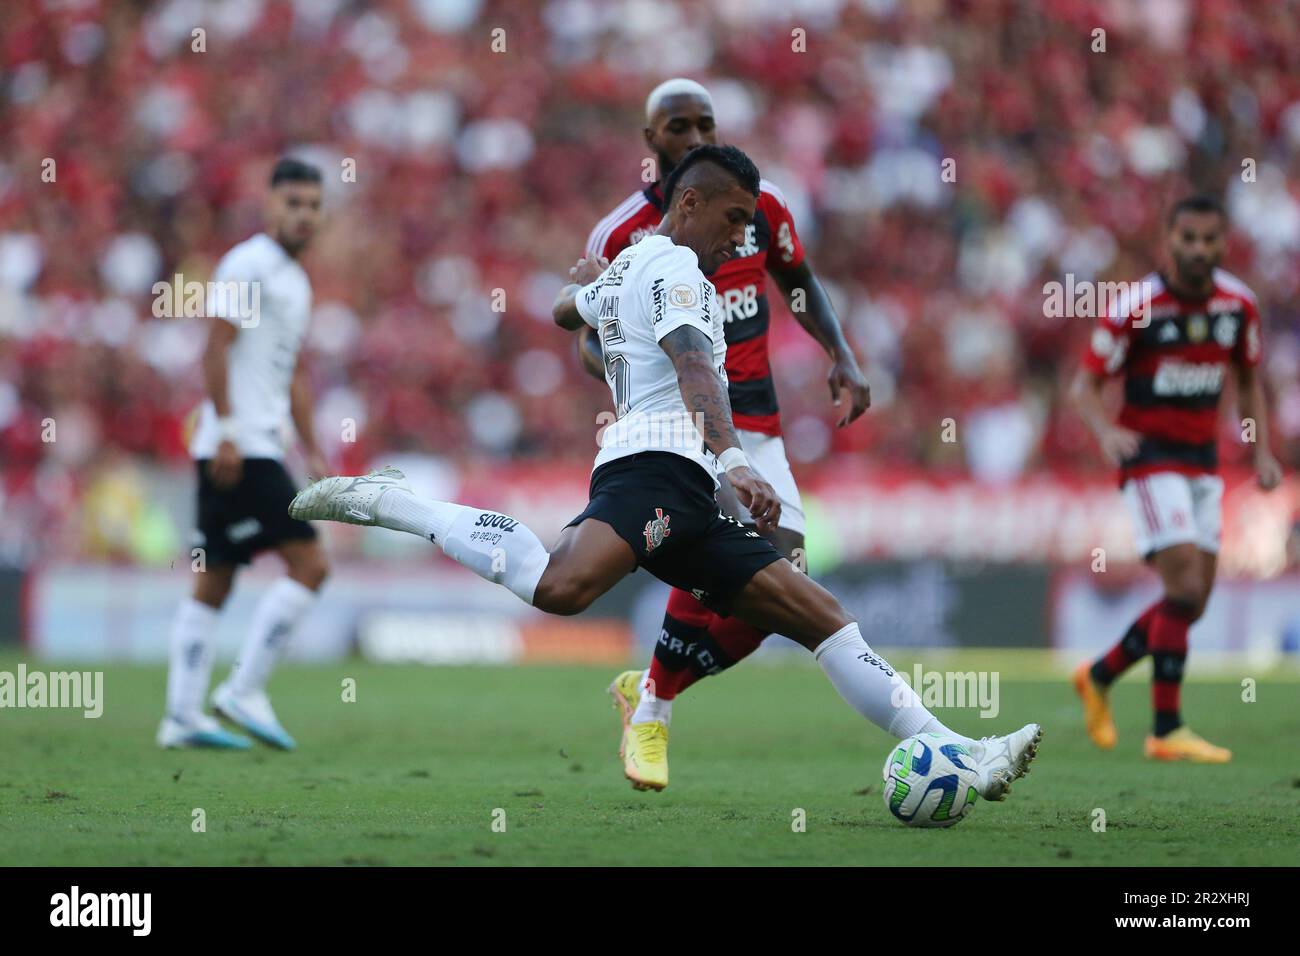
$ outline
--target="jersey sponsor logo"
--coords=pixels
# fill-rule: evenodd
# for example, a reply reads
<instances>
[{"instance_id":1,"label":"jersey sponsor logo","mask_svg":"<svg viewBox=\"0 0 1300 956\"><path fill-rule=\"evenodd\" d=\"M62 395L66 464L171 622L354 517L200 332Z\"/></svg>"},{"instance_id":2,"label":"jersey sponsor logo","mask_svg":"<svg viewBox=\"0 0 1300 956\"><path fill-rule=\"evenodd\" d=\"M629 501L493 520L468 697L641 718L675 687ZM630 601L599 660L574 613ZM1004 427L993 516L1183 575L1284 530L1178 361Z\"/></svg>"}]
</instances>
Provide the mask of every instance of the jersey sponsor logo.
<instances>
[{"instance_id":1,"label":"jersey sponsor logo","mask_svg":"<svg viewBox=\"0 0 1300 956\"><path fill-rule=\"evenodd\" d=\"M668 297L670 304L675 307L684 309L689 308L695 305L697 301L695 290L689 285L684 283L676 285L669 290Z\"/></svg>"},{"instance_id":2,"label":"jersey sponsor logo","mask_svg":"<svg viewBox=\"0 0 1300 956\"><path fill-rule=\"evenodd\" d=\"M670 534L669 526L670 516L665 514L662 508L655 507L656 518L647 522L643 531L646 541L646 550L647 554L659 547Z\"/></svg>"},{"instance_id":3,"label":"jersey sponsor logo","mask_svg":"<svg viewBox=\"0 0 1300 956\"><path fill-rule=\"evenodd\" d=\"M777 239L777 245L781 252L782 261L788 263L793 260L795 250L792 231L789 222L782 222L778 230Z\"/></svg>"},{"instance_id":4,"label":"jersey sponsor logo","mask_svg":"<svg viewBox=\"0 0 1300 956\"><path fill-rule=\"evenodd\" d=\"M657 224L653 227L639 227L631 232L628 239L628 245L634 245L648 236L653 234L654 229L657 229Z\"/></svg>"},{"instance_id":5,"label":"jersey sponsor logo","mask_svg":"<svg viewBox=\"0 0 1300 956\"><path fill-rule=\"evenodd\" d=\"M750 223L746 228L744 243L737 250L734 257L738 259L757 254L760 250L758 246L756 224Z\"/></svg>"},{"instance_id":6,"label":"jersey sponsor logo","mask_svg":"<svg viewBox=\"0 0 1300 956\"><path fill-rule=\"evenodd\" d=\"M1235 347L1240 322L1235 314L1220 314L1214 322L1213 334L1216 341L1222 348L1229 349Z\"/></svg>"},{"instance_id":7,"label":"jersey sponsor logo","mask_svg":"<svg viewBox=\"0 0 1300 956\"><path fill-rule=\"evenodd\" d=\"M1224 368L1220 363L1188 363L1176 361L1166 361L1160 365L1154 378L1152 387L1154 394L1162 396L1190 396L1212 394L1218 394L1222 387Z\"/></svg>"},{"instance_id":8,"label":"jersey sponsor logo","mask_svg":"<svg viewBox=\"0 0 1300 956\"><path fill-rule=\"evenodd\" d=\"M719 294L724 312L723 318L726 323L752 318L757 315L759 310L758 295L758 288L754 283L740 288L729 289Z\"/></svg>"},{"instance_id":9,"label":"jersey sponsor logo","mask_svg":"<svg viewBox=\"0 0 1300 956\"><path fill-rule=\"evenodd\" d=\"M512 532L518 524L518 521L501 514L489 513L481 513L475 523L475 527L491 528L498 529L503 532Z\"/></svg>"},{"instance_id":10,"label":"jersey sponsor logo","mask_svg":"<svg viewBox=\"0 0 1300 956\"><path fill-rule=\"evenodd\" d=\"M653 281L651 293L652 301L652 318L653 324L657 324L664 318L665 296L664 283L662 278L658 278Z\"/></svg>"},{"instance_id":11,"label":"jersey sponsor logo","mask_svg":"<svg viewBox=\"0 0 1300 956\"><path fill-rule=\"evenodd\" d=\"M599 320L608 319L616 319L618 316L618 308L619 300L618 296L605 296L601 298L597 316Z\"/></svg>"}]
</instances>

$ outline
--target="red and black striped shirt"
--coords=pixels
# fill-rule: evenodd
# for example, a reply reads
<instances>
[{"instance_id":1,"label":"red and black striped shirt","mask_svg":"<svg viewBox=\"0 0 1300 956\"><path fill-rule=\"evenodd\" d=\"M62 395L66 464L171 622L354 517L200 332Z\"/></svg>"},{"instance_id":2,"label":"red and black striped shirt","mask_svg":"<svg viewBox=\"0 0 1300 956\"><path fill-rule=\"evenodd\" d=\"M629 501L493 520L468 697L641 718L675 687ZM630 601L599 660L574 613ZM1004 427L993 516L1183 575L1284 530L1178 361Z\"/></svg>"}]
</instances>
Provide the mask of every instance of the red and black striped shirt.
<instances>
[{"instance_id":1,"label":"red and black striped shirt","mask_svg":"<svg viewBox=\"0 0 1300 956\"><path fill-rule=\"evenodd\" d=\"M748 228L744 245L708 279L715 285L723 311L727 346L726 365L734 424L738 428L776 436L781 433L779 410L770 366L768 349L769 309L766 293L766 272L799 267L805 254L786 203L776 186L762 179L754 221ZM662 220L662 195L657 182L642 191L634 193L597 224L588 240L586 253L612 260L619 252L655 231Z\"/></svg>"},{"instance_id":2,"label":"red and black striped shirt","mask_svg":"<svg viewBox=\"0 0 1300 956\"><path fill-rule=\"evenodd\" d=\"M1261 359L1260 319L1255 296L1245 284L1224 270L1214 270L1214 290L1204 299L1185 299L1176 295L1157 272L1136 283L1129 284L1094 330L1082 364L1095 374L1124 376L1124 403L1117 423L1143 436L1137 454L1121 464L1120 481L1164 470L1199 475L1217 471L1218 408L1225 377L1232 366L1255 367Z\"/></svg>"}]
</instances>

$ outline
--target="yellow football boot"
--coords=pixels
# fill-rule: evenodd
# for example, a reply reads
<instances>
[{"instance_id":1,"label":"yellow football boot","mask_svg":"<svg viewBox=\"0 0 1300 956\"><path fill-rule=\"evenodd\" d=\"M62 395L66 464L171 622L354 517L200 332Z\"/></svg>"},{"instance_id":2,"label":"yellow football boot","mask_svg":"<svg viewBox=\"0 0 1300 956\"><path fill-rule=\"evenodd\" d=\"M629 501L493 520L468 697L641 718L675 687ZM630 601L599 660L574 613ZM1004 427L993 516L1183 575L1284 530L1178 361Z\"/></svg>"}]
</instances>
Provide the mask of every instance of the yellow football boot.
<instances>
[{"instance_id":1,"label":"yellow football boot","mask_svg":"<svg viewBox=\"0 0 1300 956\"><path fill-rule=\"evenodd\" d=\"M655 721L629 724L624 731L621 751L624 763L624 774L636 790L663 790L668 784L668 772L667 751L669 732L668 726L661 721Z\"/></svg>"},{"instance_id":2,"label":"yellow football boot","mask_svg":"<svg viewBox=\"0 0 1300 956\"><path fill-rule=\"evenodd\" d=\"M1077 667L1072 677L1072 683L1083 704L1085 728L1089 737L1096 746L1104 750L1110 750L1115 747L1117 740L1117 731L1112 718L1105 689L1096 684L1091 676L1089 663L1085 662Z\"/></svg>"},{"instance_id":3,"label":"yellow football boot","mask_svg":"<svg viewBox=\"0 0 1300 956\"><path fill-rule=\"evenodd\" d=\"M623 729L625 729L640 702L641 693L640 688L641 679L644 672L639 670L630 670L619 674L608 687L608 691L621 715Z\"/></svg>"},{"instance_id":4,"label":"yellow football boot","mask_svg":"<svg viewBox=\"0 0 1300 956\"><path fill-rule=\"evenodd\" d=\"M620 673L610 685L608 690L621 717L622 727L619 753L624 762L624 773L636 790L663 790L668 784L667 746L668 726L658 720L636 724L630 722L640 702L643 671L633 670Z\"/></svg>"},{"instance_id":5,"label":"yellow football boot","mask_svg":"<svg viewBox=\"0 0 1300 956\"><path fill-rule=\"evenodd\" d=\"M1230 750L1211 744L1184 726L1162 737L1147 736L1144 748L1145 756L1150 759L1166 761L1187 760L1192 762L1220 764L1230 762L1232 755Z\"/></svg>"}]
</instances>

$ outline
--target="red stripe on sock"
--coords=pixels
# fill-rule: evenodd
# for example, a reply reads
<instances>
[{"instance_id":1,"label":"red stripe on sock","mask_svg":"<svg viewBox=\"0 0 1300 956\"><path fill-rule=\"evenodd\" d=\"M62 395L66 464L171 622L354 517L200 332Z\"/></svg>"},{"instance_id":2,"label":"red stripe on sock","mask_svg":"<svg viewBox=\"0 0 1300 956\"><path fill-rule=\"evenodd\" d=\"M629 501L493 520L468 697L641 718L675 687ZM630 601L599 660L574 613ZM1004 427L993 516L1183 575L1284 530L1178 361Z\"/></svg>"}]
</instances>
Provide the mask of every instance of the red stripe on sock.
<instances>
[{"instance_id":1,"label":"red stripe on sock","mask_svg":"<svg viewBox=\"0 0 1300 956\"><path fill-rule=\"evenodd\" d=\"M667 604L666 613L687 626L707 628L716 617L714 613L688 592L675 588L671 591Z\"/></svg>"},{"instance_id":2,"label":"red stripe on sock","mask_svg":"<svg viewBox=\"0 0 1300 956\"><path fill-rule=\"evenodd\" d=\"M672 700L683 690L694 682L695 678L688 666L676 671L667 669L657 658L652 658L648 671L648 677L641 688L643 694L651 693L660 700Z\"/></svg>"},{"instance_id":3,"label":"red stripe on sock","mask_svg":"<svg viewBox=\"0 0 1300 956\"><path fill-rule=\"evenodd\" d=\"M718 645L732 660L737 662L751 654L760 646L767 633L752 626L736 617L715 617L708 627L708 633Z\"/></svg>"}]
</instances>

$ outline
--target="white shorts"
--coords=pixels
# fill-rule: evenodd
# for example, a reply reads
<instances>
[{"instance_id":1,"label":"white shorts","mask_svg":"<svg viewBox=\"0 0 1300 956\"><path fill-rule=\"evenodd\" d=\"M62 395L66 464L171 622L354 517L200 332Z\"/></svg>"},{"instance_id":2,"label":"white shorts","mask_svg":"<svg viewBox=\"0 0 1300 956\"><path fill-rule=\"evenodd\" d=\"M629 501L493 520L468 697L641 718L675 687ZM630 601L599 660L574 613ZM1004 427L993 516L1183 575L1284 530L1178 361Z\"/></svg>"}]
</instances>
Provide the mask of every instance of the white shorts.
<instances>
[{"instance_id":1,"label":"white shorts","mask_svg":"<svg viewBox=\"0 0 1300 956\"><path fill-rule=\"evenodd\" d=\"M782 437L753 431L738 430L737 434L742 448L749 460L752 470L773 487L781 504L781 513L777 526L801 534L805 533L805 520L800 495L788 462ZM737 501L738 513L736 517L743 523L753 524L753 520L747 509Z\"/></svg>"},{"instance_id":2,"label":"white shorts","mask_svg":"<svg viewBox=\"0 0 1300 956\"><path fill-rule=\"evenodd\" d=\"M1136 541L1139 554L1145 559L1156 552L1177 544L1194 543L1200 550L1215 554L1219 552L1221 529L1221 503L1224 485L1222 479L1215 475L1190 476L1174 472L1160 472L1128 480L1123 487L1123 495L1134 520Z\"/></svg>"}]
</instances>

